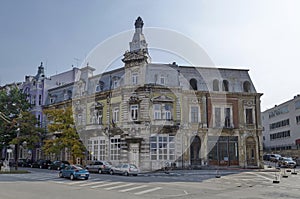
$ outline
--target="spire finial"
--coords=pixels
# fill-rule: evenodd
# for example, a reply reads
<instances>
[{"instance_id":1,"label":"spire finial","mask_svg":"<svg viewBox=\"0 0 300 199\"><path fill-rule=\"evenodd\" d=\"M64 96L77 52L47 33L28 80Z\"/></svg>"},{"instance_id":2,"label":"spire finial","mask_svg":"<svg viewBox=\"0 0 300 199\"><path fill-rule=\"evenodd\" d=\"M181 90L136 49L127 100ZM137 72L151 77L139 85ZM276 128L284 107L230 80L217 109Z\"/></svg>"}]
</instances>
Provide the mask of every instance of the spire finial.
<instances>
[{"instance_id":1,"label":"spire finial","mask_svg":"<svg viewBox=\"0 0 300 199\"><path fill-rule=\"evenodd\" d=\"M135 24L135 28L142 28L144 24L142 19L140 16L136 19Z\"/></svg>"}]
</instances>

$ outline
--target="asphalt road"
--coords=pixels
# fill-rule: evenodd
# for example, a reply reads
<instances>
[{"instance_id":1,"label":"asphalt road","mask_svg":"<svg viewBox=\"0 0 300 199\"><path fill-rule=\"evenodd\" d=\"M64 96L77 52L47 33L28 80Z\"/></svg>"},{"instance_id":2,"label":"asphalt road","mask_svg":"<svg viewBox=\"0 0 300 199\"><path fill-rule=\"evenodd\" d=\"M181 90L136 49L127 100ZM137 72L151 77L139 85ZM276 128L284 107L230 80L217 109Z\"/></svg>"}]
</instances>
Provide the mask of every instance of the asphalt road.
<instances>
[{"instance_id":1,"label":"asphalt road","mask_svg":"<svg viewBox=\"0 0 300 199\"><path fill-rule=\"evenodd\" d=\"M289 172L284 172L285 168L280 172L275 172L272 170L265 171L245 170L230 170L220 171L221 178L216 178L216 171L210 170L204 170L174 171L169 174L161 173L150 173L137 176L124 176L101 174L92 174L89 180L81 180L71 181L67 179L58 178L58 172L40 169L30 169L31 174L0 174L0 199L62 199L101 198L107 199L162 198L219 198L225 199L240 198L247 199L260 198L266 199L271 198L300 198L300 173L293 175ZM272 183L275 179L275 175L278 176L279 183ZM287 179L282 177L283 173L287 175Z\"/></svg>"}]
</instances>

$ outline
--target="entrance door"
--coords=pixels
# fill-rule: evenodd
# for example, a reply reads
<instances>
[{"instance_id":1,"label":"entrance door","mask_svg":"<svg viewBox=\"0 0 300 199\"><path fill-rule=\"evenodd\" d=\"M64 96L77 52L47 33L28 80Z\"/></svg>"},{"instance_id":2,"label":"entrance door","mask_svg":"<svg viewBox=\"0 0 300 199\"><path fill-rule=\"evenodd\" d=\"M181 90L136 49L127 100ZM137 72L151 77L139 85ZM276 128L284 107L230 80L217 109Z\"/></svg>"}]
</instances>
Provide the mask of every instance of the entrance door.
<instances>
[{"instance_id":1,"label":"entrance door","mask_svg":"<svg viewBox=\"0 0 300 199\"><path fill-rule=\"evenodd\" d=\"M200 151L201 147L201 141L199 137L200 136L194 136L192 139L192 141L190 147L190 155L191 165L201 165Z\"/></svg>"},{"instance_id":2,"label":"entrance door","mask_svg":"<svg viewBox=\"0 0 300 199\"><path fill-rule=\"evenodd\" d=\"M247 165L250 166L257 166L257 162L256 147L256 143L253 137L248 137L246 141L246 149L247 161Z\"/></svg>"},{"instance_id":3,"label":"entrance door","mask_svg":"<svg viewBox=\"0 0 300 199\"><path fill-rule=\"evenodd\" d=\"M137 143L131 143L130 146L130 158L129 156L130 163L135 164L138 168L139 166L139 144Z\"/></svg>"}]
</instances>

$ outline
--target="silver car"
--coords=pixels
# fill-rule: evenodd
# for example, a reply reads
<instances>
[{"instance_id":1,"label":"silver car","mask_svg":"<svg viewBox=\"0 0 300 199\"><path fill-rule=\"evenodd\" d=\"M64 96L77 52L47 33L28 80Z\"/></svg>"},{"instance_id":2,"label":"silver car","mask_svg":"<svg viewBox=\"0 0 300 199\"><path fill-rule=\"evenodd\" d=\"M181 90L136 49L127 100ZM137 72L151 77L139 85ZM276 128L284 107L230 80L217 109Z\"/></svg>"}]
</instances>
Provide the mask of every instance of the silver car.
<instances>
[{"instance_id":1,"label":"silver car","mask_svg":"<svg viewBox=\"0 0 300 199\"><path fill-rule=\"evenodd\" d=\"M95 161L90 164L86 166L86 169L90 172L96 172L100 174L103 173L109 173L111 169L111 164L109 162L105 161Z\"/></svg>"},{"instance_id":2,"label":"silver car","mask_svg":"<svg viewBox=\"0 0 300 199\"><path fill-rule=\"evenodd\" d=\"M139 173L140 172L138 167L136 165L128 163L124 163L120 164L116 166L111 168L110 173L111 175L115 174L119 174L128 176L130 175L137 176Z\"/></svg>"}]
</instances>

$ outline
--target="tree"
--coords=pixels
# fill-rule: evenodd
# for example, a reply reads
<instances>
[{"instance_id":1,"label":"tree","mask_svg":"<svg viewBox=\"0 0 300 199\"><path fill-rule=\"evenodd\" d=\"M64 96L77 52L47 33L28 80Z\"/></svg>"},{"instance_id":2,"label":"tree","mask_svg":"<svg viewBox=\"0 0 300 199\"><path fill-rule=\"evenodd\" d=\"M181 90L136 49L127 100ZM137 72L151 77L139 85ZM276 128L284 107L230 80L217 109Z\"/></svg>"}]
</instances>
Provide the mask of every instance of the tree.
<instances>
[{"instance_id":1,"label":"tree","mask_svg":"<svg viewBox=\"0 0 300 199\"><path fill-rule=\"evenodd\" d=\"M45 116L46 115L49 122L48 126L48 131L54 135L55 135L55 138L45 140L43 148L44 153L49 155L54 154L57 156L62 150L66 149L71 154L73 162L76 162L76 158L83 158L85 153L86 149L81 141L74 124L72 109L71 107L68 107L64 109L49 109L44 111Z\"/></svg>"},{"instance_id":2,"label":"tree","mask_svg":"<svg viewBox=\"0 0 300 199\"><path fill-rule=\"evenodd\" d=\"M30 113L31 104L27 100L27 96L20 90L16 87L10 87L9 91L5 90L0 90L0 109L2 117L0 117L0 148L1 150L11 144L14 144L16 148L16 153L19 144L27 142L27 149L33 149L39 143L42 136L43 136L44 130L38 127L39 125L36 117ZM15 157L17 162L17 152Z\"/></svg>"}]
</instances>

